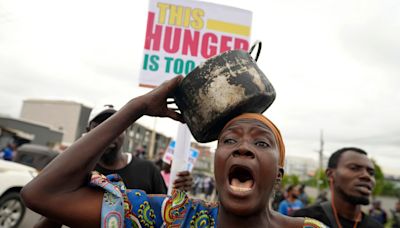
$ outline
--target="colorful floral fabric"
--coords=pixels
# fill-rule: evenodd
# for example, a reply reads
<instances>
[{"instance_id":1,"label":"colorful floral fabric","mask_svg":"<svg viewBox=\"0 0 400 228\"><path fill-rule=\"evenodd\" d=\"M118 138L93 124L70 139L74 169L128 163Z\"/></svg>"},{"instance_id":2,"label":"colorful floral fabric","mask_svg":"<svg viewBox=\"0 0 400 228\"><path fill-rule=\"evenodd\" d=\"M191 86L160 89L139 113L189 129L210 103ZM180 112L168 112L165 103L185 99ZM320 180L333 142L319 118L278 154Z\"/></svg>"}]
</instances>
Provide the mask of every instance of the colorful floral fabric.
<instances>
[{"instance_id":1,"label":"colorful floral fabric","mask_svg":"<svg viewBox=\"0 0 400 228\"><path fill-rule=\"evenodd\" d=\"M305 218L303 228L327 228L327 226L323 224L323 223L317 220L310 218Z\"/></svg>"},{"instance_id":2,"label":"colorful floral fabric","mask_svg":"<svg viewBox=\"0 0 400 228\"><path fill-rule=\"evenodd\" d=\"M103 201L101 216L102 220L101 225L102 228L114 228L131 227L135 228L146 227L164 227L168 228L181 227L204 227L208 227L212 228L217 226L218 203L214 202L206 202L201 200L189 199L185 192L177 191L173 191L172 196L160 195L147 195L143 190L127 190L124 185L121 179L118 175L109 175L106 177L96 172L93 172L91 184L102 188L105 190ZM312 219L306 218L303 228L319 228L326 227L321 223Z\"/></svg>"},{"instance_id":3,"label":"colorful floral fabric","mask_svg":"<svg viewBox=\"0 0 400 228\"><path fill-rule=\"evenodd\" d=\"M102 228L139 227L216 227L215 217L217 217L218 203L208 203L201 200L197 200L189 199L185 192L177 191L173 191L172 196L158 195L147 195L144 191L138 190L127 190L118 175L109 175L106 177L94 171L92 178L91 185L102 187L105 191L103 199L102 214Z\"/></svg>"}]
</instances>

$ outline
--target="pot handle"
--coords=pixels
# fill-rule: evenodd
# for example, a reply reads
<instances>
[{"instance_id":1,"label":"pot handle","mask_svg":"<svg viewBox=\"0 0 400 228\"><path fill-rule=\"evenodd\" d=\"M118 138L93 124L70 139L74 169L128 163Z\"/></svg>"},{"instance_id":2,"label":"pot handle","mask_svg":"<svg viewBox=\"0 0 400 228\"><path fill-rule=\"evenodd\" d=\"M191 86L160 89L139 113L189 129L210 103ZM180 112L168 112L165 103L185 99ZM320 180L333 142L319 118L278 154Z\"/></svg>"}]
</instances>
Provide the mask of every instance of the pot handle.
<instances>
[{"instance_id":1,"label":"pot handle","mask_svg":"<svg viewBox=\"0 0 400 228\"><path fill-rule=\"evenodd\" d=\"M251 55L255 47L258 46L257 52L255 58L254 58L257 63L257 59L258 60L261 50L262 46L262 42L258 40L257 40L252 46L249 51L249 55Z\"/></svg>"}]
</instances>

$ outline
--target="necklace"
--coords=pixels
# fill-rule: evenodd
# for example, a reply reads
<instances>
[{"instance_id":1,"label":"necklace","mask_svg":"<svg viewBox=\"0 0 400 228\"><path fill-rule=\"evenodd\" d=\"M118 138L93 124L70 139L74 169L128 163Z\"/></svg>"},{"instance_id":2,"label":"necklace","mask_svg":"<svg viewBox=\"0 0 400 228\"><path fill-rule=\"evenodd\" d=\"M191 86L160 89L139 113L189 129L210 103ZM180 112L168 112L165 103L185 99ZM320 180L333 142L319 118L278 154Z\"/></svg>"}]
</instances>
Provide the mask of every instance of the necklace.
<instances>
[{"instance_id":1,"label":"necklace","mask_svg":"<svg viewBox=\"0 0 400 228\"><path fill-rule=\"evenodd\" d=\"M333 210L336 223L338 227L338 228L342 228L342 226L338 217L338 216L335 205L334 204L333 200L332 199L331 205ZM356 228L359 222L361 221L362 217L362 212L360 211L356 217L353 228Z\"/></svg>"},{"instance_id":2,"label":"necklace","mask_svg":"<svg viewBox=\"0 0 400 228\"><path fill-rule=\"evenodd\" d=\"M330 182L330 189L332 193L331 206L333 210L333 212L337 226L339 227L337 228L342 228L342 226L339 220L336 208L334 202L334 195L333 184L333 180L331 177ZM355 228L357 227L359 220L360 222L362 218L362 214L361 209L356 217L355 222L353 228Z\"/></svg>"},{"instance_id":3,"label":"necklace","mask_svg":"<svg viewBox=\"0 0 400 228\"><path fill-rule=\"evenodd\" d=\"M361 219L362 215L361 210L358 215L354 224L353 228L356 228L358 223L360 222L362 218Z\"/></svg>"}]
</instances>

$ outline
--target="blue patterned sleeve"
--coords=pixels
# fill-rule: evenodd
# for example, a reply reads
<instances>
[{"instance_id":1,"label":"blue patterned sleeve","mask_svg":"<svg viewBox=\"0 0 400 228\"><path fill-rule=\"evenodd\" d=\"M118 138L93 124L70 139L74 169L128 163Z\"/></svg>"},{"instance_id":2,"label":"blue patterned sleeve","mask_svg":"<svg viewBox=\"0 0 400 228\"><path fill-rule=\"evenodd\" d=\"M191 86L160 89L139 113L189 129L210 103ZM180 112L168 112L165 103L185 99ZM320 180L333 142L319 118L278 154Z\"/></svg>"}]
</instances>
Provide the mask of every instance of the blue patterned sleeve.
<instances>
[{"instance_id":1,"label":"blue patterned sleeve","mask_svg":"<svg viewBox=\"0 0 400 228\"><path fill-rule=\"evenodd\" d=\"M161 227L165 226L163 212L164 214L163 206L165 207L170 200L164 195L147 195L143 190L127 190L121 178L115 174L109 175L106 177L96 172L92 173L91 185L103 188L104 192L101 215L101 228L139 227Z\"/></svg>"},{"instance_id":2,"label":"blue patterned sleeve","mask_svg":"<svg viewBox=\"0 0 400 228\"><path fill-rule=\"evenodd\" d=\"M110 175L107 177L99 173L94 171L92 172L91 183L92 186L103 188L104 192L102 205L101 216L101 228L120 228L125 227L124 220L124 203L123 196L121 191L121 187L126 188L121 181L122 185L119 182L120 179L118 175Z\"/></svg>"}]
</instances>

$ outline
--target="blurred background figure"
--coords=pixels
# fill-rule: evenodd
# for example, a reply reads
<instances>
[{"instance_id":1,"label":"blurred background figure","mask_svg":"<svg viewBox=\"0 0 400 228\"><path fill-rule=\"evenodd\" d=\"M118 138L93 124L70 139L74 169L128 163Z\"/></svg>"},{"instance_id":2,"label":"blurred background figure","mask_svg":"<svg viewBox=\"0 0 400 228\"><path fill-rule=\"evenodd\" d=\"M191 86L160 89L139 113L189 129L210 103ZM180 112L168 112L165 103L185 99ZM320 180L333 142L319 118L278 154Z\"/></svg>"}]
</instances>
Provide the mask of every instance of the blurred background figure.
<instances>
[{"instance_id":1,"label":"blurred background figure","mask_svg":"<svg viewBox=\"0 0 400 228\"><path fill-rule=\"evenodd\" d=\"M172 162L169 164L164 161L162 161L162 167L160 172L167 187L167 188L169 187L170 179L170 172L172 164Z\"/></svg>"},{"instance_id":2,"label":"blurred background figure","mask_svg":"<svg viewBox=\"0 0 400 228\"><path fill-rule=\"evenodd\" d=\"M303 203L298 199L298 194L299 196L298 189L295 185L291 185L287 188L286 195L286 199L282 201L279 205L278 211L282 214L289 216L291 216L292 215L294 211L298 210L304 207Z\"/></svg>"},{"instance_id":3,"label":"blurred background figure","mask_svg":"<svg viewBox=\"0 0 400 228\"><path fill-rule=\"evenodd\" d=\"M316 199L315 204L316 205L320 204L320 203L328 201L327 194L329 193L325 190L322 190L318 195Z\"/></svg>"},{"instance_id":4,"label":"blurred background figure","mask_svg":"<svg viewBox=\"0 0 400 228\"><path fill-rule=\"evenodd\" d=\"M299 192L298 198L303 204L304 207L308 205L309 203L309 197L305 191L306 184L302 184L298 186L298 194Z\"/></svg>"},{"instance_id":5,"label":"blurred background figure","mask_svg":"<svg viewBox=\"0 0 400 228\"><path fill-rule=\"evenodd\" d=\"M154 159L154 162L156 166L160 169L160 172L163 168L163 158L165 153L165 149L161 148L160 148L157 153Z\"/></svg>"},{"instance_id":6,"label":"blurred background figure","mask_svg":"<svg viewBox=\"0 0 400 228\"><path fill-rule=\"evenodd\" d=\"M214 188L214 181L212 177L208 176L204 179L205 185L204 183L205 188L204 186L205 193L204 191L205 195L205 199L208 200L209 200L212 194L213 194Z\"/></svg>"},{"instance_id":7,"label":"blurred background figure","mask_svg":"<svg viewBox=\"0 0 400 228\"><path fill-rule=\"evenodd\" d=\"M145 148L142 146L138 146L135 150L135 157L139 158L140 159L145 159L146 153Z\"/></svg>"},{"instance_id":8,"label":"blurred background figure","mask_svg":"<svg viewBox=\"0 0 400 228\"><path fill-rule=\"evenodd\" d=\"M279 207L279 204L284 200L285 200L284 192L283 188L281 184L279 184L279 188L278 186L276 190L275 189L275 194L272 202L272 206L273 210L278 211Z\"/></svg>"},{"instance_id":9,"label":"blurred background figure","mask_svg":"<svg viewBox=\"0 0 400 228\"><path fill-rule=\"evenodd\" d=\"M381 202L378 200L374 200L372 204L372 208L369 210L369 214L372 218L376 220L383 225L387 222L387 213L381 207Z\"/></svg>"},{"instance_id":10,"label":"blurred background figure","mask_svg":"<svg viewBox=\"0 0 400 228\"><path fill-rule=\"evenodd\" d=\"M195 175L194 178L194 182L193 186L192 191L193 196L195 196L201 192L202 179L200 175Z\"/></svg>"},{"instance_id":11,"label":"blurred background figure","mask_svg":"<svg viewBox=\"0 0 400 228\"><path fill-rule=\"evenodd\" d=\"M5 160L12 161L15 155L16 151L16 145L13 143L8 143L6 147L2 149L2 151L0 153L0 158L4 159Z\"/></svg>"},{"instance_id":12,"label":"blurred background figure","mask_svg":"<svg viewBox=\"0 0 400 228\"><path fill-rule=\"evenodd\" d=\"M392 228L400 228L400 199L396 202L395 207L395 209L393 210L391 210L393 217L393 221Z\"/></svg>"}]
</instances>

